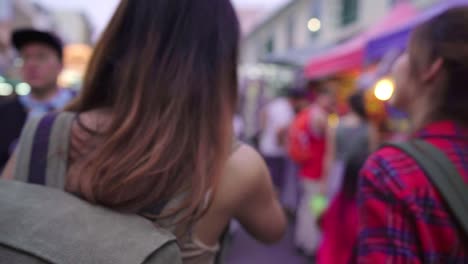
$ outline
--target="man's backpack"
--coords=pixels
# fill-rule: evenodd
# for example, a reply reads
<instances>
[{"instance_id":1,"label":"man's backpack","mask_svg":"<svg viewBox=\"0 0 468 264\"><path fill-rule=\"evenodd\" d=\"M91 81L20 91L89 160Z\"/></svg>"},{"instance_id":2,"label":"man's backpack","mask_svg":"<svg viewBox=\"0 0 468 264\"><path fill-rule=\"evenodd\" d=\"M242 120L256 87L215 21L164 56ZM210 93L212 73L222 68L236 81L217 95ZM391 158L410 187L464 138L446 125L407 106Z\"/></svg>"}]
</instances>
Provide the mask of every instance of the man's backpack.
<instances>
[{"instance_id":1,"label":"man's backpack","mask_svg":"<svg viewBox=\"0 0 468 264\"><path fill-rule=\"evenodd\" d=\"M25 264L43 264L47 263L62 264L80 263L87 264L151 264L182 263L181 255L174 236L166 230L158 227L152 222L138 215L124 215L99 206L92 205L64 191L69 137L74 114L68 113L46 115L44 118L30 120L23 131L17 153L17 165L15 173L15 181L0 180L0 264L20 263Z\"/></svg>"},{"instance_id":2,"label":"man's backpack","mask_svg":"<svg viewBox=\"0 0 468 264\"><path fill-rule=\"evenodd\" d=\"M402 151L414 159L427 175L429 179L441 195L449 207L453 216L467 236L468 234L468 186L464 181L457 169L448 157L442 152L431 144L421 140L415 140L403 143L388 143L383 146L386 147L393 147Z\"/></svg>"}]
</instances>

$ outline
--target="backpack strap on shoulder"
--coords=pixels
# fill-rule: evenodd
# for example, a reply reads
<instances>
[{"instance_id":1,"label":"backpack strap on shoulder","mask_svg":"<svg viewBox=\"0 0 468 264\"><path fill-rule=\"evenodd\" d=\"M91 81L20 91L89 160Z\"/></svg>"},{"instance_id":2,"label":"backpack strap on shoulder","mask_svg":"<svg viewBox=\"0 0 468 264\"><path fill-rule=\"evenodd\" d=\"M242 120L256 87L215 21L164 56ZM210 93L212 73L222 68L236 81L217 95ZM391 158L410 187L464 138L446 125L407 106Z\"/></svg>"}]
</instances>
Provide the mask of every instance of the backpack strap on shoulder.
<instances>
[{"instance_id":1,"label":"backpack strap on shoulder","mask_svg":"<svg viewBox=\"0 0 468 264\"><path fill-rule=\"evenodd\" d=\"M23 182L28 182L29 173L30 169L29 166L31 158L32 149L34 138L35 133L40 122L41 118L36 117L32 118L29 118L23 128L21 134L18 144L15 151L15 155L17 156L16 161L16 165L14 173L14 179Z\"/></svg>"},{"instance_id":2,"label":"backpack strap on shoulder","mask_svg":"<svg viewBox=\"0 0 468 264\"><path fill-rule=\"evenodd\" d=\"M20 181L38 184L45 184L45 169L47 157L47 150L50 133L50 129L55 120L56 114L51 113L40 117L35 117L29 118L22 131L17 150L17 162L15 172L15 179Z\"/></svg>"},{"instance_id":3,"label":"backpack strap on shoulder","mask_svg":"<svg viewBox=\"0 0 468 264\"><path fill-rule=\"evenodd\" d=\"M63 189L65 182L65 177L67 165L68 147L70 130L74 115L70 113L57 113L53 112L45 115L39 118L31 118L25 126L21 136L18 148L17 166L15 172L15 179L21 181Z\"/></svg>"},{"instance_id":4,"label":"backpack strap on shoulder","mask_svg":"<svg viewBox=\"0 0 468 264\"><path fill-rule=\"evenodd\" d=\"M46 185L46 175L48 155L49 144L52 128L53 125L57 117L57 113L51 113L44 116L40 121L34 134L31 151L31 157L29 167L28 182L33 184Z\"/></svg>"},{"instance_id":5,"label":"backpack strap on shoulder","mask_svg":"<svg viewBox=\"0 0 468 264\"><path fill-rule=\"evenodd\" d=\"M384 146L397 148L413 158L424 171L441 195L451 210L453 215L458 221L465 233L468 234L468 187L455 166L451 161L444 153L434 146L422 140L415 140L405 143L387 143Z\"/></svg>"},{"instance_id":6,"label":"backpack strap on shoulder","mask_svg":"<svg viewBox=\"0 0 468 264\"><path fill-rule=\"evenodd\" d=\"M50 187L61 189L65 188L68 163L68 158L72 123L75 120L76 114L68 112L62 112L57 116L56 120L51 129L50 139L48 147L48 156L46 174L46 185Z\"/></svg>"}]
</instances>

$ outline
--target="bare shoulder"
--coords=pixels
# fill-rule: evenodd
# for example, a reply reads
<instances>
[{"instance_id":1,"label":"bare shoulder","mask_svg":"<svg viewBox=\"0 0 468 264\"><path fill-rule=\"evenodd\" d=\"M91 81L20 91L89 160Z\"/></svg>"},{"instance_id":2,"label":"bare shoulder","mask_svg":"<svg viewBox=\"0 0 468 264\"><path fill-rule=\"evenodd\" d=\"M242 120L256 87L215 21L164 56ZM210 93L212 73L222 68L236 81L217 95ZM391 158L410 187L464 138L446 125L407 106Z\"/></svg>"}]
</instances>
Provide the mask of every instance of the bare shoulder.
<instances>
[{"instance_id":1,"label":"bare shoulder","mask_svg":"<svg viewBox=\"0 0 468 264\"><path fill-rule=\"evenodd\" d=\"M261 173L266 170L266 166L264 161L260 154L252 147L243 143L236 151L232 153L232 154L228 160L227 165L227 169L231 172L241 175L249 174L254 175Z\"/></svg>"},{"instance_id":2,"label":"bare shoulder","mask_svg":"<svg viewBox=\"0 0 468 264\"><path fill-rule=\"evenodd\" d=\"M224 171L219 180L212 204L205 217L206 221L201 223L200 230L204 228L215 232L217 235L207 239L204 241L217 241L219 235L228 223L230 219L235 218L253 236L259 240L266 242L272 242L281 238L284 230L285 220L281 207L277 201L272 183L267 168L263 159L256 150L247 145L243 145L232 153L225 166Z\"/></svg>"},{"instance_id":3,"label":"bare shoulder","mask_svg":"<svg viewBox=\"0 0 468 264\"><path fill-rule=\"evenodd\" d=\"M224 202L229 204L235 207L240 202L245 198L249 197L259 189L264 188L269 188L269 175L268 170L263 159L255 149L249 146L244 144L233 153L228 160L223 174L220 180L219 190L219 194Z\"/></svg>"},{"instance_id":4,"label":"bare shoulder","mask_svg":"<svg viewBox=\"0 0 468 264\"><path fill-rule=\"evenodd\" d=\"M223 203L220 208L226 208L222 212L238 220L248 233L260 241L266 243L272 243L277 241L282 238L286 227L286 218L276 195L270 175L263 159L252 147L244 145L232 154L226 167L226 172L222 177L219 198Z\"/></svg>"}]
</instances>

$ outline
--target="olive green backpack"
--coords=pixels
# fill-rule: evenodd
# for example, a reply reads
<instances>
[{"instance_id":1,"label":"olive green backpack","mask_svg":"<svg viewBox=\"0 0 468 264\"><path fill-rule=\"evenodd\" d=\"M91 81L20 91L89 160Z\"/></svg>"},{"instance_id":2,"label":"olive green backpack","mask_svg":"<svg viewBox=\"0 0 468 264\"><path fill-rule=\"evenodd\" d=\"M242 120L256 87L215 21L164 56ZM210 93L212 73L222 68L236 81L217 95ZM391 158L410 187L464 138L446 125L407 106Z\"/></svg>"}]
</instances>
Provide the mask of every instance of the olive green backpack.
<instances>
[{"instance_id":1,"label":"olive green backpack","mask_svg":"<svg viewBox=\"0 0 468 264\"><path fill-rule=\"evenodd\" d=\"M21 137L17 152L17 166L14 174L16 181L0 180L0 264L43 264L47 263L60 264L176 264L182 263L180 251L175 238L170 232L158 227L152 222L138 215L124 215L102 207L92 205L64 191L70 128L75 115L71 113L53 113L41 118L32 118L27 124Z\"/></svg>"}]
</instances>

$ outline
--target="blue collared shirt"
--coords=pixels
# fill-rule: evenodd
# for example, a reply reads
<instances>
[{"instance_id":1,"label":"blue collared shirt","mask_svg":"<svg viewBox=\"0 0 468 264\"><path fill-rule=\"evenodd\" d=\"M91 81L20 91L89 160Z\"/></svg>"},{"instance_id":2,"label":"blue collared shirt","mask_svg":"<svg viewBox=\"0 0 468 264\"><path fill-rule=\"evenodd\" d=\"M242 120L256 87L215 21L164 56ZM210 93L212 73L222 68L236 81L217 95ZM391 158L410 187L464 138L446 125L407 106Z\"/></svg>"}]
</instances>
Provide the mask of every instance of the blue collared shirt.
<instances>
[{"instance_id":1,"label":"blue collared shirt","mask_svg":"<svg viewBox=\"0 0 468 264\"><path fill-rule=\"evenodd\" d=\"M30 95L23 96L19 97L19 101L28 111L29 117L42 115L48 112L61 109L65 107L75 96L77 92L67 89L60 89L53 97L46 101L39 101L35 99Z\"/></svg>"}]
</instances>

